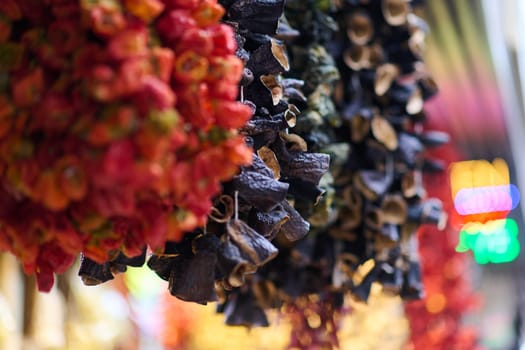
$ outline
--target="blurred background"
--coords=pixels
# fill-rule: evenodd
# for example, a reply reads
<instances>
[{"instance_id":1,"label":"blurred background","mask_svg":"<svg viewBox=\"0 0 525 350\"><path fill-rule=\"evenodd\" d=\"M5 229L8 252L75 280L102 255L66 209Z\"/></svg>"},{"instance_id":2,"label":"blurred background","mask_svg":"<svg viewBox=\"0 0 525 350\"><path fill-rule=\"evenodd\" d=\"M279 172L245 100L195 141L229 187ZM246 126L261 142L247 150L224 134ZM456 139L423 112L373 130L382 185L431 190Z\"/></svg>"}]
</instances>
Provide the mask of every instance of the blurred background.
<instances>
[{"instance_id":1,"label":"blurred background","mask_svg":"<svg viewBox=\"0 0 525 350\"><path fill-rule=\"evenodd\" d=\"M524 23L522 19L525 9L525 2L517 0L485 1L429 1L423 15L431 27L428 43L427 62L440 87L440 95L427 105L433 124L450 132L453 146L457 156L462 160L485 160L492 161L496 158L504 159L510 169L510 183L522 189L525 181L525 166L521 154L525 147L524 108L525 41L522 35ZM519 349L522 343L525 288L523 272L524 262L523 253L500 264L478 264L476 259L471 259L470 269L464 273L470 276L473 288L482 300L477 310L463 318L464 322L472 324L478 332L480 345L488 349ZM508 214L508 219L515 220L519 233L523 227L523 207L519 206ZM523 247L523 235L517 234L518 240ZM454 215L454 208L450 208L450 214ZM453 227L456 232L460 227ZM471 252L465 254L471 257Z\"/></svg>"},{"instance_id":2,"label":"blurred background","mask_svg":"<svg viewBox=\"0 0 525 350\"><path fill-rule=\"evenodd\" d=\"M444 231L423 227L420 235L426 298L421 301L404 304L396 297L385 295L375 288L367 305L348 299L348 311L342 313L339 340L341 349L525 349L525 257L518 251L523 245L523 207L519 205L506 215L517 226L495 245L466 235L464 245L460 244L461 227L455 219L450 172L426 179L430 195L442 198L449 212L450 224ZM33 281L22 274L14 258L8 255L0 255L0 349L218 349L227 345L230 349L283 349L288 346L293 323L292 314L271 314L271 327L248 329L223 326L223 316L215 315L215 305L203 306L181 302L167 295L166 284L146 268L130 268L129 272L102 286L84 287L74 271L61 277L50 294L37 293ZM446 131L451 134L451 143L435 154L451 163L470 160L502 161L508 167L510 184L521 190L525 184L525 119L525 2L521 0L435 0L426 2L419 15L427 21L430 31L427 38L425 61L440 90L438 95L426 104L429 128ZM484 179L487 174L474 172L471 177Z\"/></svg>"}]
</instances>

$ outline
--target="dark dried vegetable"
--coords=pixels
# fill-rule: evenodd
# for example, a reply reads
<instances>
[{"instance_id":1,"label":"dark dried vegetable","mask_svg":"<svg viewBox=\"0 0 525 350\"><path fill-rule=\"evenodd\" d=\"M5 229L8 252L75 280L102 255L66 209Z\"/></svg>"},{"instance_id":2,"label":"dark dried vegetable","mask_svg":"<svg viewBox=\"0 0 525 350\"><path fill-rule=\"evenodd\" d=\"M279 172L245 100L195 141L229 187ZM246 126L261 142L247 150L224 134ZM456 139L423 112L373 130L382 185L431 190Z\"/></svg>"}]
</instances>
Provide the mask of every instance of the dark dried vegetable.
<instances>
[{"instance_id":1,"label":"dark dried vegetable","mask_svg":"<svg viewBox=\"0 0 525 350\"><path fill-rule=\"evenodd\" d=\"M114 258L104 264L100 264L82 255L81 254L80 267L78 273L85 285L97 285L108 281L114 279L114 275L125 272L128 266L135 267L139 267L144 264L146 257L146 249L144 248L141 255L133 257L128 257L121 252L117 252Z\"/></svg>"},{"instance_id":2,"label":"dark dried vegetable","mask_svg":"<svg viewBox=\"0 0 525 350\"><path fill-rule=\"evenodd\" d=\"M263 309L258 304L254 294L248 287L241 287L234 293L229 294L227 301L219 307L225 316L225 322L227 325L253 327L265 327L270 325Z\"/></svg>"},{"instance_id":3,"label":"dark dried vegetable","mask_svg":"<svg viewBox=\"0 0 525 350\"><path fill-rule=\"evenodd\" d=\"M232 187L239 192L240 198L244 200L254 207L266 212L271 210L277 206L280 203L285 200L289 185L285 183L276 180L271 176L267 176L258 172L244 170L232 180Z\"/></svg>"},{"instance_id":4,"label":"dark dried vegetable","mask_svg":"<svg viewBox=\"0 0 525 350\"><path fill-rule=\"evenodd\" d=\"M251 83L243 85L241 98L255 106L254 116L241 131L251 138L256 152L253 165L242 169L241 173L225 186L224 193L233 197L236 190L239 196L237 218L226 223L226 229L229 233L233 226L238 228L230 238L239 247L242 255L249 250L252 263L263 269L267 260L263 251L257 253L246 242L251 242L260 249L271 239L279 251L278 260L281 254L286 254L286 246L304 237L310 229L310 225L298 208L319 202L325 191L319 186L322 176L327 172L329 165L329 156L321 153L310 153L308 143L297 135L290 133L301 119L299 105L304 105L306 98L303 91L304 83L301 77L290 79L280 75L289 70L290 64L283 40L295 38L298 32L285 22L282 10L285 1L252 1L253 8L265 8L258 20L265 21L273 17L273 24L257 25L254 21L249 23L245 20L252 17L252 9L245 8L247 1L222 1L226 9L225 20L232 22L237 30L239 50L246 59L246 68L253 76ZM244 313L247 309L257 315L264 311L258 307L253 307L252 292L260 296L260 285L275 286L275 282L260 272L255 272L246 282L245 287L227 291L224 310L227 324L250 324L250 317ZM227 289L232 285L227 281L237 274L229 272L221 285ZM258 315L250 325L263 325L268 323ZM236 235L243 230L242 239L237 239ZM280 13L273 12L279 3ZM269 259L276 255L271 253Z\"/></svg>"},{"instance_id":5,"label":"dark dried vegetable","mask_svg":"<svg viewBox=\"0 0 525 350\"><path fill-rule=\"evenodd\" d=\"M219 240L215 235L204 234L198 236L192 240L191 254L182 254L173 258L175 260L173 264L169 279L169 290L172 295L182 300L196 302L202 304L218 300L215 288L215 271L212 267L216 266L218 261L217 252L219 245Z\"/></svg>"}]
</instances>

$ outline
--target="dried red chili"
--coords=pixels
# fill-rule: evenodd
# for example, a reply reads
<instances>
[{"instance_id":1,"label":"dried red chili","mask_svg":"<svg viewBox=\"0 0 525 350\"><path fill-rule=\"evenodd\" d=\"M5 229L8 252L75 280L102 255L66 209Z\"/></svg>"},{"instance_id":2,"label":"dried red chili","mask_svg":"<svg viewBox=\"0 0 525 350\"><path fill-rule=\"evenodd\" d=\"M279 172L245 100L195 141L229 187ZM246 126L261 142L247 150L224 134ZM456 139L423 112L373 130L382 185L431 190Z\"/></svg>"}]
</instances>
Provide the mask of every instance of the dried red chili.
<instances>
[{"instance_id":1,"label":"dried red chili","mask_svg":"<svg viewBox=\"0 0 525 350\"><path fill-rule=\"evenodd\" d=\"M147 243L156 250L161 249L166 241L180 239L184 233L204 224L211 207L210 198L220 191L220 182L233 176L241 165L251 161L251 151L236 130L251 116L251 111L235 100L241 72L235 53L233 32L218 22L224 11L215 1L118 0L81 2L10 0L0 4L0 27L1 75L7 79L7 87L0 87L1 104L0 157L0 176L3 198L0 204L1 247L14 253L22 262L27 273L37 273L40 289L48 290L52 284L54 272L61 272L81 250L87 258L102 264L112 258L112 251L119 250L128 255L140 254ZM212 98L218 104L233 103L229 120L217 126L211 96L207 91L216 91ZM222 66L213 68L213 73L228 74L229 85L221 85L224 79L210 78L209 61L214 50L225 58ZM215 141L216 150L209 152L207 132L223 135ZM175 174L180 174L205 186L183 186ZM208 169L198 165L202 157L206 160Z\"/></svg>"}]
</instances>

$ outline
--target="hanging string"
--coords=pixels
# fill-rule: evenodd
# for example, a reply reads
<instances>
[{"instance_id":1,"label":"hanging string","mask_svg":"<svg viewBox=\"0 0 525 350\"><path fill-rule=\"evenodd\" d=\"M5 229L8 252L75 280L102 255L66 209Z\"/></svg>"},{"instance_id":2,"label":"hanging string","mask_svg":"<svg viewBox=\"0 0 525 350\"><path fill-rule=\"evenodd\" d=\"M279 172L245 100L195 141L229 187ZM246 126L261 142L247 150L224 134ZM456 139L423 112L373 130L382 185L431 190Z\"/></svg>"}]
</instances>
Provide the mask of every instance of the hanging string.
<instances>
[{"instance_id":1,"label":"hanging string","mask_svg":"<svg viewBox=\"0 0 525 350\"><path fill-rule=\"evenodd\" d=\"M237 220L238 220L238 191L235 191L234 194L234 219Z\"/></svg>"}]
</instances>

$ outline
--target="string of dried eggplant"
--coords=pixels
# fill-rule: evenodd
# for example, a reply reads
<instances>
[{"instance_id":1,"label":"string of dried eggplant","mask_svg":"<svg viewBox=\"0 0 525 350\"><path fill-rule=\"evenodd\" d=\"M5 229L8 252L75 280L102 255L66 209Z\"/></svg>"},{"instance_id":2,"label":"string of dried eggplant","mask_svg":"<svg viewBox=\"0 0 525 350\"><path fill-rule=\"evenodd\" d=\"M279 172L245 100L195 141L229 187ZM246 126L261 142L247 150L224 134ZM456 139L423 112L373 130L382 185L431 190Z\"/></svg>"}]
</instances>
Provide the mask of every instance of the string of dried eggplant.
<instances>
[{"instance_id":1,"label":"string of dried eggplant","mask_svg":"<svg viewBox=\"0 0 525 350\"><path fill-rule=\"evenodd\" d=\"M293 132L298 122L299 110L296 106L306 102L302 90L304 84L301 79L285 79L281 74L289 70L290 66L282 36L294 36L294 30L288 27L285 35L278 19L283 15L284 1L222 1L227 11L226 20L236 28L239 47L238 55L245 58L247 75L254 78L242 87L242 97L254 106L254 116L241 131L249 138L255 150L254 163L249 167L243 168L241 173L225 186L225 193L239 192L239 214L251 228L272 242L279 252L272 262L284 255L288 246L301 239L309 232L310 225L296 209L302 205L318 202L325 192L318 186L329 165L329 156L322 153L311 153L305 141ZM226 278L219 281L224 298L217 311L224 312L227 324L252 326L268 324L263 308L278 306L281 302L273 281L260 273L265 265L245 276L244 284L232 286Z\"/></svg>"}]
</instances>

